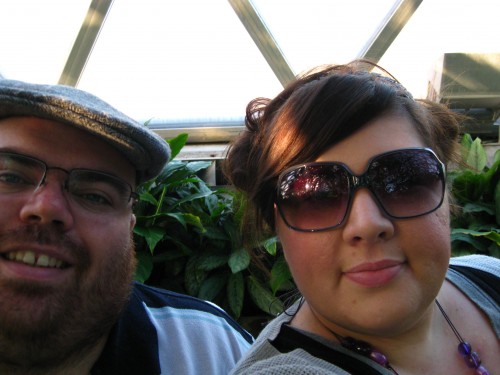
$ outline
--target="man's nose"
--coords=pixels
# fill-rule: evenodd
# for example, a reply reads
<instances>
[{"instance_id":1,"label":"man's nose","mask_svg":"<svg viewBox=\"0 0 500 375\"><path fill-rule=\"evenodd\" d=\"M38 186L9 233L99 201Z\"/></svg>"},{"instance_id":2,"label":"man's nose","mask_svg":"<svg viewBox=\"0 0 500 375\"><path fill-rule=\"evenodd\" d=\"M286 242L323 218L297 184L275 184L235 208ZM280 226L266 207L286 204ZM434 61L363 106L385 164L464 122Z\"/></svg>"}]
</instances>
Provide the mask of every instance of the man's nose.
<instances>
[{"instance_id":1,"label":"man's nose","mask_svg":"<svg viewBox=\"0 0 500 375\"><path fill-rule=\"evenodd\" d=\"M59 179L54 176L51 178L46 176L42 183L30 196L21 209L20 216L22 221L31 224L47 224L52 223L64 229L71 227L73 224L73 212L67 197L66 191L64 187L64 180Z\"/></svg>"}]
</instances>

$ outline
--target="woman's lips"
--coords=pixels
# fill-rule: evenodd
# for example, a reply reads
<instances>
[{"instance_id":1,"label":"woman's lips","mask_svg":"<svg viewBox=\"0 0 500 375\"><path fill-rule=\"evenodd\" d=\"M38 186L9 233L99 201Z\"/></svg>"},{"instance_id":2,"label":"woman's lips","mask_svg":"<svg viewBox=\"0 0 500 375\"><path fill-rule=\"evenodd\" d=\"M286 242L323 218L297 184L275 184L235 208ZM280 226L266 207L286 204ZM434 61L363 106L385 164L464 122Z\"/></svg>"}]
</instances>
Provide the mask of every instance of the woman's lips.
<instances>
[{"instance_id":1,"label":"woman's lips","mask_svg":"<svg viewBox=\"0 0 500 375\"><path fill-rule=\"evenodd\" d=\"M388 260L383 260L376 262L371 262L363 263L352 268L345 272L344 275L351 281L364 287L377 287L385 285L392 281L401 271L404 263L400 261Z\"/></svg>"}]
</instances>

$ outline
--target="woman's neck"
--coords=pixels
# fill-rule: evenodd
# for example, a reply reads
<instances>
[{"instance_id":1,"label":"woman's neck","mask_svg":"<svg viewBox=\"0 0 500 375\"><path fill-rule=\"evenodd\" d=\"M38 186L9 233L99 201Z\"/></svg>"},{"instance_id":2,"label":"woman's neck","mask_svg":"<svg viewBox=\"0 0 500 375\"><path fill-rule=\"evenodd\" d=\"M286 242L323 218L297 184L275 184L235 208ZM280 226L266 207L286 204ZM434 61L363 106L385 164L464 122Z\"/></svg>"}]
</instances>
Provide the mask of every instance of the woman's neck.
<instances>
[{"instance_id":1,"label":"woman's neck","mask_svg":"<svg viewBox=\"0 0 500 375\"><path fill-rule=\"evenodd\" d=\"M457 350L458 341L449 324L435 303L431 303L425 311L410 325L393 332L377 334L373 327L366 327L371 330L369 334L360 330L350 330L321 318L309 305L306 300L290 323L292 326L321 336L338 343L345 337L349 337L367 342L374 350L383 354L398 374L420 374L424 373L433 374L442 373L471 374L471 369L465 365ZM454 288L446 284L438 296L445 310L450 312L451 321L456 320L458 324L462 322L459 312Z\"/></svg>"}]
</instances>

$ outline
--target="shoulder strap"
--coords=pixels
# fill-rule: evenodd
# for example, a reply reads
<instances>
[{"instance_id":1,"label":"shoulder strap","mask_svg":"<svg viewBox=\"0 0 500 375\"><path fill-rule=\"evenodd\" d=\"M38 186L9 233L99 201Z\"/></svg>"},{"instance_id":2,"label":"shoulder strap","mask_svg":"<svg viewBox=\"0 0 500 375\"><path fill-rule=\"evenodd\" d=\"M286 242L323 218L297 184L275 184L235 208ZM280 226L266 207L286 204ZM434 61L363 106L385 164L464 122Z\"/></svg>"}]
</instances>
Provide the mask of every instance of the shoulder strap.
<instances>
[{"instance_id":1,"label":"shoulder strap","mask_svg":"<svg viewBox=\"0 0 500 375\"><path fill-rule=\"evenodd\" d=\"M486 293L498 304L500 305L500 277L488 272L484 271L471 267L466 266L450 265L450 268L460 273L466 277L477 285Z\"/></svg>"},{"instance_id":2,"label":"shoulder strap","mask_svg":"<svg viewBox=\"0 0 500 375\"><path fill-rule=\"evenodd\" d=\"M280 332L276 338L270 342L276 349L282 353L287 353L299 348L304 350L310 354L327 362L331 363L353 375L380 375L381 373L372 367L362 362L351 356L335 350L319 342L308 336L303 334L287 325L282 325Z\"/></svg>"}]
</instances>

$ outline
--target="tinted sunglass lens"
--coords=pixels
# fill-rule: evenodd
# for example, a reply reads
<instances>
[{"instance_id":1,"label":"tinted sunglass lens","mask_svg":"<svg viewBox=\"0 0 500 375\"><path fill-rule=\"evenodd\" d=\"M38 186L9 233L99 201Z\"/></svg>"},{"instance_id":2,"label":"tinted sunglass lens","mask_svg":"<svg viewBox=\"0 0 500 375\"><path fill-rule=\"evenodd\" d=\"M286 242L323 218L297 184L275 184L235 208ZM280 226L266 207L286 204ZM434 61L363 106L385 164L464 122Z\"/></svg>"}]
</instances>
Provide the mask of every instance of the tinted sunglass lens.
<instances>
[{"instance_id":1,"label":"tinted sunglass lens","mask_svg":"<svg viewBox=\"0 0 500 375\"><path fill-rule=\"evenodd\" d=\"M388 215L397 218L408 218L423 215L432 211L439 207L443 200L444 188L444 175L442 165L432 152L428 150L405 150L400 152L384 155L372 162L367 173L371 189Z\"/></svg>"},{"instance_id":2,"label":"tinted sunglass lens","mask_svg":"<svg viewBox=\"0 0 500 375\"><path fill-rule=\"evenodd\" d=\"M286 173L280 180L278 202L278 207L283 218L288 225L295 229L307 231L320 230L338 226L343 220L347 211L349 190L349 181L348 172L340 165L325 165L303 166Z\"/></svg>"}]
</instances>

